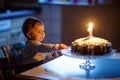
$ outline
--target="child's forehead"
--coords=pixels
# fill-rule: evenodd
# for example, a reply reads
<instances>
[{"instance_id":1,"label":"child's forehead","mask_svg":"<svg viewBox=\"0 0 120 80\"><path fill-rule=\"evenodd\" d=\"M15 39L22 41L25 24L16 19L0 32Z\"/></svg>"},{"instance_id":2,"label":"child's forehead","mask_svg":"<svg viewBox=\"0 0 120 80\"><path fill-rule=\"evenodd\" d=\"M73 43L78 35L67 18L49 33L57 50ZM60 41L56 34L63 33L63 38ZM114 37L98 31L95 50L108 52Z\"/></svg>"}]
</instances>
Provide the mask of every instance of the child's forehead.
<instances>
[{"instance_id":1,"label":"child's forehead","mask_svg":"<svg viewBox=\"0 0 120 80\"><path fill-rule=\"evenodd\" d=\"M44 25L39 23L37 24L35 24L33 28L35 28L44 29Z\"/></svg>"},{"instance_id":2,"label":"child's forehead","mask_svg":"<svg viewBox=\"0 0 120 80\"><path fill-rule=\"evenodd\" d=\"M41 23L37 22L34 26L45 26Z\"/></svg>"}]
</instances>

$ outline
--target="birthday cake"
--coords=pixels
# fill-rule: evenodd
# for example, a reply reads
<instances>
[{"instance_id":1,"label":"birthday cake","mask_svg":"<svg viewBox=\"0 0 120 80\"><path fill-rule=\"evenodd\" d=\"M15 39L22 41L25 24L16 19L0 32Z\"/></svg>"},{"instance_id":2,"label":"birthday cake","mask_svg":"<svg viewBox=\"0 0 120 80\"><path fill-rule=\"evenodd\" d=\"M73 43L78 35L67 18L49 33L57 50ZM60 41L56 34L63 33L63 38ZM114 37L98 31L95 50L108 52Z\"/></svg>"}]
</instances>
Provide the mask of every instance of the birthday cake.
<instances>
[{"instance_id":1,"label":"birthday cake","mask_svg":"<svg viewBox=\"0 0 120 80\"><path fill-rule=\"evenodd\" d=\"M77 39L73 42L72 41L71 50L71 51L77 54L88 55L103 55L108 53L112 51L112 46L111 42L108 41L108 40L97 37L86 37Z\"/></svg>"}]
</instances>

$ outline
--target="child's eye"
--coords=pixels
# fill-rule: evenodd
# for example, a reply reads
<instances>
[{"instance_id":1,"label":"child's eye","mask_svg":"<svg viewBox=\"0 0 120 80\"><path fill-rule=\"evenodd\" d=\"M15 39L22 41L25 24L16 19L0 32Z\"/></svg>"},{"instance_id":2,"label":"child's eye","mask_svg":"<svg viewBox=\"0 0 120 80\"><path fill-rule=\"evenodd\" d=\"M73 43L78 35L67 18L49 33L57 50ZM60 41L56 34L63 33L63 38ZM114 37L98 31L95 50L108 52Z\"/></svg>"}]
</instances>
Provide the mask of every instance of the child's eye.
<instances>
[{"instance_id":1,"label":"child's eye","mask_svg":"<svg viewBox=\"0 0 120 80\"><path fill-rule=\"evenodd\" d=\"M44 31L40 31L37 33L44 33Z\"/></svg>"},{"instance_id":2,"label":"child's eye","mask_svg":"<svg viewBox=\"0 0 120 80\"><path fill-rule=\"evenodd\" d=\"M40 33L42 32L37 32Z\"/></svg>"}]
</instances>

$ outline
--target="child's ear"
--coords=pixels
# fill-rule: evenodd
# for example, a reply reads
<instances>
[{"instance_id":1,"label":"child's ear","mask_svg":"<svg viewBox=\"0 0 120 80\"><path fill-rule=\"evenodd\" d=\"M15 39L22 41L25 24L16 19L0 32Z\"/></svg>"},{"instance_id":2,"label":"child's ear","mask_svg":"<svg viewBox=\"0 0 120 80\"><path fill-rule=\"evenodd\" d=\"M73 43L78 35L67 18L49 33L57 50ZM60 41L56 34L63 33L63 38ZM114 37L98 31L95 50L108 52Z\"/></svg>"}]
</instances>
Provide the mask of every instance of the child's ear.
<instances>
[{"instance_id":1,"label":"child's ear","mask_svg":"<svg viewBox=\"0 0 120 80\"><path fill-rule=\"evenodd\" d=\"M31 32L29 32L25 34L28 36L26 37L31 38Z\"/></svg>"}]
</instances>

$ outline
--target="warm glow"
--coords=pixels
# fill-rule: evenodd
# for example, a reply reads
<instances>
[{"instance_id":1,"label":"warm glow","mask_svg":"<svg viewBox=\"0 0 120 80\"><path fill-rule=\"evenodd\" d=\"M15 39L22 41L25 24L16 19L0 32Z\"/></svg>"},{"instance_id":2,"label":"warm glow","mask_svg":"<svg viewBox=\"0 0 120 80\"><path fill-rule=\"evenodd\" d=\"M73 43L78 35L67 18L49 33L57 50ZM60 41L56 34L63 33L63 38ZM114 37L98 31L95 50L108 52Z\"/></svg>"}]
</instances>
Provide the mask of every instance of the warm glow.
<instances>
[{"instance_id":1,"label":"warm glow","mask_svg":"<svg viewBox=\"0 0 120 80\"><path fill-rule=\"evenodd\" d=\"M93 23L91 21L88 25L88 29L86 30L90 33L89 34L90 37L94 35L92 35Z\"/></svg>"},{"instance_id":2,"label":"warm glow","mask_svg":"<svg viewBox=\"0 0 120 80\"><path fill-rule=\"evenodd\" d=\"M88 26L88 31L92 31L93 25L93 23L89 23Z\"/></svg>"}]
</instances>

